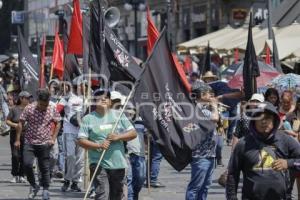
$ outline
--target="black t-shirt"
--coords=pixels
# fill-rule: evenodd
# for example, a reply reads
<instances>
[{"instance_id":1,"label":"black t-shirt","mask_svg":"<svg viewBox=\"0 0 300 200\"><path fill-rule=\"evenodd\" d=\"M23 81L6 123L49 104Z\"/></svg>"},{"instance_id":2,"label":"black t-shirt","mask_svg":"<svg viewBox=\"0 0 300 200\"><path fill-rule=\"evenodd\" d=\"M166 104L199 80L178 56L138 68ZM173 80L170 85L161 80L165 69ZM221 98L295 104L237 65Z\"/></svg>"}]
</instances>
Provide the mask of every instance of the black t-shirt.
<instances>
[{"instance_id":1,"label":"black t-shirt","mask_svg":"<svg viewBox=\"0 0 300 200\"><path fill-rule=\"evenodd\" d=\"M9 114L7 118L7 120L9 120L15 123L18 123L19 121L20 116L22 113L24 109L19 106L14 106L16 107L11 108ZM15 128L11 128L11 132L14 132L15 134L16 130Z\"/></svg>"}]
</instances>

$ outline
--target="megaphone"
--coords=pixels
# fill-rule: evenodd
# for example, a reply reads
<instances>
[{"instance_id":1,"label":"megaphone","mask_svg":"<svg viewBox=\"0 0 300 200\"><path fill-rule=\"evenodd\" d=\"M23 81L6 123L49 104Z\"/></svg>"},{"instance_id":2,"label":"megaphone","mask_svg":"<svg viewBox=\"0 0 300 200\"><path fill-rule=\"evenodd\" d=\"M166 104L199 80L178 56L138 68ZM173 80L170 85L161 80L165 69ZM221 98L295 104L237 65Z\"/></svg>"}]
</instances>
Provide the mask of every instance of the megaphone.
<instances>
[{"instance_id":1,"label":"megaphone","mask_svg":"<svg viewBox=\"0 0 300 200\"><path fill-rule=\"evenodd\" d=\"M104 17L107 24L110 28L114 27L115 26L119 23L120 19L120 12L118 8L114 7L111 7L106 10L105 9Z\"/></svg>"}]
</instances>

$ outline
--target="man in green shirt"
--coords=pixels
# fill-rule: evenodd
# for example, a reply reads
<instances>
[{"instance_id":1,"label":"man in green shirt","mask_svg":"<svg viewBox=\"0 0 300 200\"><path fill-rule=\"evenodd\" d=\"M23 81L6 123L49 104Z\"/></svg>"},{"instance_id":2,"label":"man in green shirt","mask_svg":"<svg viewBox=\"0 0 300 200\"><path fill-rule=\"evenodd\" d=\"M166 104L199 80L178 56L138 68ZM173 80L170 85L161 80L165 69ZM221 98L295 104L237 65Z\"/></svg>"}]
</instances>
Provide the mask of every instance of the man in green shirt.
<instances>
[{"instance_id":1,"label":"man in green shirt","mask_svg":"<svg viewBox=\"0 0 300 200\"><path fill-rule=\"evenodd\" d=\"M106 200L107 191L105 191L105 181L107 178L109 185L109 200L119 200L122 198L123 190L123 186L125 182L125 169L127 166L123 141L129 141L133 139L137 136L135 129L128 119L123 114L114 133L111 132L118 118L120 111L111 109L110 91L98 89L94 94L96 109L82 119L78 136L78 143L84 148L89 149L89 160L91 173L94 173L97 164L103 151L106 150L102 161L96 175L94 182L96 190L96 200Z\"/></svg>"}]
</instances>

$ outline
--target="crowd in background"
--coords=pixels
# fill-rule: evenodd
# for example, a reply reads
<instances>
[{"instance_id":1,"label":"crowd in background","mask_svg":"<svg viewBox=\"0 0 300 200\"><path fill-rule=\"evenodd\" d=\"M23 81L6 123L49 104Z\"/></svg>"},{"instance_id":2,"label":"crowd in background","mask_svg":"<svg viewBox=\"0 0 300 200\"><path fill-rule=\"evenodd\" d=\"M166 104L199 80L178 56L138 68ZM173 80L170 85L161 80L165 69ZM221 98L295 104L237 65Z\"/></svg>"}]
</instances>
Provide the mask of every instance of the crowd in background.
<instances>
[{"instance_id":1,"label":"crowd in background","mask_svg":"<svg viewBox=\"0 0 300 200\"><path fill-rule=\"evenodd\" d=\"M42 198L46 200L50 198L49 188L54 177L62 180L61 192L73 191L78 192L82 191L80 184L83 179L84 159L84 149L88 149L90 175L96 174L90 194L90 198L101 199L138 199L140 191L145 184L154 188L165 187L158 179L160 164L163 158L157 145L141 119L136 112L136 108L130 104L126 107L126 111L114 133L110 132L125 101L126 97L119 92L106 90L95 87L92 92L93 100L93 107L90 111L87 101L88 83L81 75L74 79L71 84L66 84L54 79L49 81L48 88L37 91L37 97L36 102L28 91L21 91L16 76L2 76L0 88L1 113L2 115L1 132L3 136L10 134L12 183L18 182L22 183L29 182L30 186L28 197L33 200L43 186ZM258 199L291 199L293 187L295 180L299 191L300 187L299 170L300 147L299 143L300 121L300 99L290 90L280 93L274 88L270 88L263 94L253 94L251 99L247 102L243 100L243 91L230 89L213 83L227 81L209 70L200 78L197 72L190 73L189 78L195 103L195 107L199 108L206 118L215 124L215 130L193 150L191 165L191 179L187 187L186 200L201 199L207 199L208 191L212 181L212 175L216 167L228 164L228 168L220 178L219 183L226 187L226 199L237 199L237 188L240 172L244 173L242 194L243 199L250 199L254 196ZM232 154L229 163L224 163L222 157L224 142L232 146ZM146 167L146 154L150 154L150 174L147 178ZM103 150L107 151L104 156L99 169L95 172L96 165ZM274 179L278 180L275 188L272 187ZM37 173L39 184L35 179ZM254 116L262 120L254 120Z\"/></svg>"}]
</instances>

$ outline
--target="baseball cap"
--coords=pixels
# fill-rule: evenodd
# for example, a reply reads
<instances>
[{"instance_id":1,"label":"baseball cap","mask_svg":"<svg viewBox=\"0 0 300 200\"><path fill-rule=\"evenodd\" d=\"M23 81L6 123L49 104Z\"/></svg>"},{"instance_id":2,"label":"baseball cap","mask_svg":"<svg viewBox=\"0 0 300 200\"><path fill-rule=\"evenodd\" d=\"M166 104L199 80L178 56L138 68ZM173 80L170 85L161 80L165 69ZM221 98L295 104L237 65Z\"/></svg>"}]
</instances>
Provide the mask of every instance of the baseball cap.
<instances>
[{"instance_id":1,"label":"baseball cap","mask_svg":"<svg viewBox=\"0 0 300 200\"><path fill-rule=\"evenodd\" d=\"M111 98L111 94L110 90L106 89L104 89L100 88L100 89L95 90L93 94L94 97L100 96L105 94L110 98Z\"/></svg>"},{"instance_id":2,"label":"baseball cap","mask_svg":"<svg viewBox=\"0 0 300 200\"><path fill-rule=\"evenodd\" d=\"M253 94L250 100L251 101L258 101L262 103L265 101L264 96L261 94L256 93L254 94Z\"/></svg>"},{"instance_id":3,"label":"baseball cap","mask_svg":"<svg viewBox=\"0 0 300 200\"><path fill-rule=\"evenodd\" d=\"M124 105L126 99L127 98L120 93L121 92L116 91L112 91L111 94L111 100L120 100L122 106L123 105Z\"/></svg>"},{"instance_id":4,"label":"baseball cap","mask_svg":"<svg viewBox=\"0 0 300 200\"><path fill-rule=\"evenodd\" d=\"M205 83L200 81L196 81L196 82L192 84L192 93L200 94L201 93L208 92L212 91L212 89L209 85Z\"/></svg>"},{"instance_id":5,"label":"baseball cap","mask_svg":"<svg viewBox=\"0 0 300 200\"><path fill-rule=\"evenodd\" d=\"M53 79L49 81L49 85L54 84L59 85L60 83L61 82L57 79Z\"/></svg>"},{"instance_id":6,"label":"baseball cap","mask_svg":"<svg viewBox=\"0 0 300 200\"><path fill-rule=\"evenodd\" d=\"M26 91L21 91L18 96L21 98L21 97L25 97L28 98L33 96L28 92Z\"/></svg>"}]
</instances>

